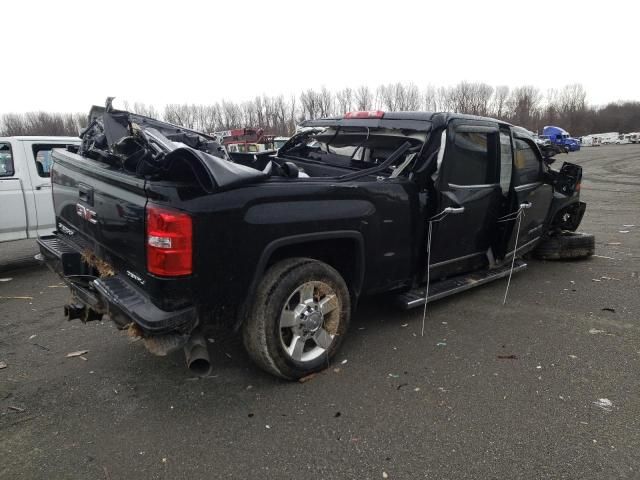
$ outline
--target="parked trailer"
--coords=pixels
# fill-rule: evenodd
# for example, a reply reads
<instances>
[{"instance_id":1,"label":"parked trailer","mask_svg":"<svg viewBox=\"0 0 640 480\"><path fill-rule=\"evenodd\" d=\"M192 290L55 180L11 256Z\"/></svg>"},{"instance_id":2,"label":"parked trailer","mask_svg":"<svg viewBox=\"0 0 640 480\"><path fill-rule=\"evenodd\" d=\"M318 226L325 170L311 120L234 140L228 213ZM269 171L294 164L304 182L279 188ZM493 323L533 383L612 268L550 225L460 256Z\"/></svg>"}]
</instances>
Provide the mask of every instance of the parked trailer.
<instances>
[{"instance_id":1,"label":"parked trailer","mask_svg":"<svg viewBox=\"0 0 640 480\"><path fill-rule=\"evenodd\" d=\"M592 135L588 135L580 138L580 140L581 146L586 147L592 147L601 146L601 141L600 137Z\"/></svg>"}]
</instances>

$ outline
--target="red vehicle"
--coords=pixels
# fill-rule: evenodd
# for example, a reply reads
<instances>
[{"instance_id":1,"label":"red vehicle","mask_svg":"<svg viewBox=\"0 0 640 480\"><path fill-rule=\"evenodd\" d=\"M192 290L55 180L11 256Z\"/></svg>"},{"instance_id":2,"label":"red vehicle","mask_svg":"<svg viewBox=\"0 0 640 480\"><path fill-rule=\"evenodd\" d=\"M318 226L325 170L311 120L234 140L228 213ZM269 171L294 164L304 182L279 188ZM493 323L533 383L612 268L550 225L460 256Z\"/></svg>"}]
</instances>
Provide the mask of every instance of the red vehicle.
<instances>
[{"instance_id":1,"label":"red vehicle","mask_svg":"<svg viewBox=\"0 0 640 480\"><path fill-rule=\"evenodd\" d=\"M274 149L274 135L264 135L264 129L246 128L241 129L235 129L224 131L214 132L213 135L217 137L226 148L228 152L237 153L255 153Z\"/></svg>"}]
</instances>

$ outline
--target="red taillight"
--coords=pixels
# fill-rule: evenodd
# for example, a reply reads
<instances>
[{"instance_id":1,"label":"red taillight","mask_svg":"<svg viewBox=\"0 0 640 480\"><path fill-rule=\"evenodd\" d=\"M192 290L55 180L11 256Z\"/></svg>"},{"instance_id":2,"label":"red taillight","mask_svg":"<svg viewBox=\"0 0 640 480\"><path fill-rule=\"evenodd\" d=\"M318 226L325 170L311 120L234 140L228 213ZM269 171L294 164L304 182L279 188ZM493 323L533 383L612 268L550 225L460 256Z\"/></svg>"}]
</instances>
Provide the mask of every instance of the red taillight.
<instances>
[{"instance_id":1,"label":"red taillight","mask_svg":"<svg viewBox=\"0 0 640 480\"><path fill-rule=\"evenodd\" d=\"M147 206L146 213L146 234L147 268L150 273L161 276L173 276L188 275L192 273L192 257L193 253L192 242L192 220L189 215L175 211L167 210L153 206Z\"/></svg>"},{"instance_id":2,"label":"red taillight","mask_svg":"<svg viewBox=\"0 0 640 480\"><path fill-rule=\"evenodd\" d=\"M344 119L368 119L375 118L379 119L384 117L384 111L376 110L372 110L370 111L361 111L349 112L345 114Z\"/></svg>"}]
</instances>

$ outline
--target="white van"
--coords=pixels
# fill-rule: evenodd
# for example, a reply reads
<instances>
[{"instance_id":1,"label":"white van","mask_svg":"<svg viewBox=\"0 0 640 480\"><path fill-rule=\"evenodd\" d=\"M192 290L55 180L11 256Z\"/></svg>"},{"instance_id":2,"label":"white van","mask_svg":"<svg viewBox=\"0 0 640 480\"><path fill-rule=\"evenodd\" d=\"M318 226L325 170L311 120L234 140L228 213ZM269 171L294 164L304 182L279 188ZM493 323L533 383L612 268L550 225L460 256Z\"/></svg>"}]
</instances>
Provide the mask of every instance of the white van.
<instances>
[{"instance_id":1,"label":"white van","mask_svg":"<svg viewBox=\"0 0 640 480\"><path fill-rule=\"evenodd\" d=\"M80 139L76 137L15 136L17 137L0 137L0 242L30 238L35 238L41 235L49 235L55 228L55 218L52 200L50 175L51 159L51 150L55 148L64 148L68 145L79 145Z\"/></svg>"}]
</instances>

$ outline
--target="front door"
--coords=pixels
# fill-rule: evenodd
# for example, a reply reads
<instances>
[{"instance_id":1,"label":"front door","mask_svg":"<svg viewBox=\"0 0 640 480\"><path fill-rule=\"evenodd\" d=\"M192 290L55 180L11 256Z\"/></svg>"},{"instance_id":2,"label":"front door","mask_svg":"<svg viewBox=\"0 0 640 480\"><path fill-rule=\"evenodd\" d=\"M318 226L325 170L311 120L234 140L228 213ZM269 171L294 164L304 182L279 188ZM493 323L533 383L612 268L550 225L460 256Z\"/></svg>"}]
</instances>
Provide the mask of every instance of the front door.
<instances>
[{"instance_id":1,"label":"front door","mask_svg":"<svg viewBox=\"0 0 640 480\"><path fill-rule=\"evenodd\" d=\"M531 250L544 232L544 225L553 197L553 187L544 177L542 159L538 149L531 139L515 137L513 141L514 149L513 174L512 185L510 191L510 210L516 213L521 205L527 207L522 209L519 232L517 218L510 222L507 238L508 242L506 249L505 261L509 259L515 250L517 236L517 255L521 255Z\"/></svg>"},{"instance_id":2,"label":"front door","mask_svg":"<svg viewBox=\"0 0 640 480\"><path fill-rule=\"evenodd\" d=\"M452 125L447 129L444 154L436 174L436 186L440 195L440 211L447 207L464 207L463 213L447 215L443 220L432 224L430 271L432 279L459 274L487 266L488 262L488 252L496 240L497 220L504 212L506 197L500 182L500 141L498 124L481 123Z\"/></svg>"}]
</instances>

